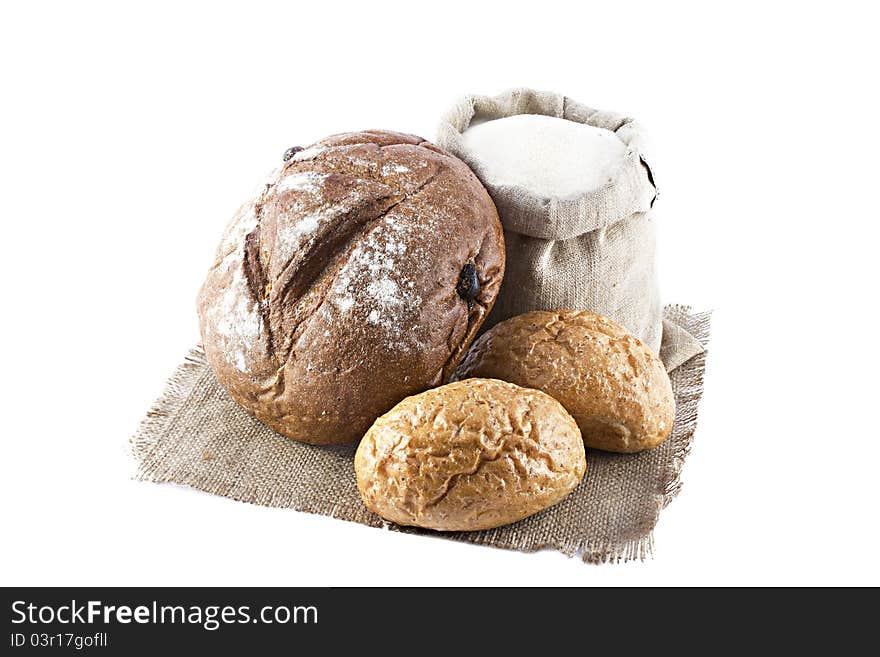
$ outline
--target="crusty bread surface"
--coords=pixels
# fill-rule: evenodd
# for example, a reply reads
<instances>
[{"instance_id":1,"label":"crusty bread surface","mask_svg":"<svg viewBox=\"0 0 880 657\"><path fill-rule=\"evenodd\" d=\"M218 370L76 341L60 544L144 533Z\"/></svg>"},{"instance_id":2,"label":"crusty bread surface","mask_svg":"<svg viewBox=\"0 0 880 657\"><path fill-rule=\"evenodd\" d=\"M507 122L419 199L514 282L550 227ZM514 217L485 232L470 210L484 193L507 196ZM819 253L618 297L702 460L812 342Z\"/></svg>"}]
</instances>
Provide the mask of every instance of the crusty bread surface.
<instances>
[{"instance_id":1,"label":"crusty bread surface","mask_svg":"<svg viewBox=\"0 0 880 657\"><path fill-rule=\"evenodd\" d=\"M332 136L304 149L289 149L284 161L231 220L197 300L206 357L219 381L237 403L265 424L288 437L314 444L345 444L357 441L377 417L406 397L447 381L494 303L505 270L502 229L491 197L463 162L416 136L384 131L366 131Z\"/></svg>"},{"instance_id":2,"label":"crusty bread surface","mask_svg":"<svg viewBox=\"0 0 880 657\"><path fill-rule=\"evenodd\" d=\"M401 524L445 531L486 529L514 522L559 502L578 485L586 469L585 449L576 423L558 402L542 392L495 380L470 379L436 388L404 400L376 421L359 445L354 462L358 487L366 506L385 519Z\"/></svg>"},{"instance_id":3,"label":"crusty bread surface","mask_svg":"<svg viewBox=\"0 0 880 657\"><path fill-rule=\"evenodd\" d=\"M536 311L516 316L494 326L474 343L458 369L456 378L481 377L495 378L544 391L562 403L579 425L586 447L622 453L637 452L655 447L667 438L672 429L675 412L675 401L669 378L660 359L637 338L610 319L592 312L572 310Z\"/></svg>"}]
</instances>

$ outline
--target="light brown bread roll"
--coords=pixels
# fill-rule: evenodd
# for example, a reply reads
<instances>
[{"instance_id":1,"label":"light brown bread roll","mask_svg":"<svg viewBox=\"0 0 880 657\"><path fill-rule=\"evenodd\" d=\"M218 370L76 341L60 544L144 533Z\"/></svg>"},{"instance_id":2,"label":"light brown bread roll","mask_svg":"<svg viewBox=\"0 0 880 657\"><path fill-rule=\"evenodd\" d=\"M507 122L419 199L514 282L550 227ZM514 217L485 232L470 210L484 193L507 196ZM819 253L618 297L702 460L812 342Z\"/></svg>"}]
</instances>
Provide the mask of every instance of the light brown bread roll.
<instances>
[{"instance_id":1,"label":"light brown bread roll","mask_svg":"<svg viewBox=\"0 0 880 657\"><path fill-rule=\"evenodd\" d=\"M556 400L541 392L494 380L471 379L450 384L407 398L377 420L363 438L356 453L355 466L358 488L367 507L382 517L399 524L442 530L482 530L514 522L561 501L579 484L586 467L584 446L576 423Z\"/></svg>"},{"instance_id":2,"label":"light brown bread roll","mask_svg":"<svg viewBox=\"0 0 880 657\"><path fill-rule=\"evenodd\" d=\"M496 378L543 391L560 401L577 422L587 447L622 453L638 452L661 444L671 432L675 413L675 401L669 378L660 359L637 338L608 318L592 312L572 310L536 311L516 316L498 324L481 336L473 345L457 371L457 378L480 377Z\"/></svg>"},{"instance_id":3,"label":"light brown bread roll","mask_svg":"<svg viewBox=\"0 0 880 657\"><path fill-rule=\"evenodd\" d=\"M206 357L219 381L234 400L266 425L291 438L314 444L343 444L358 441L375 419L405 397L447 381L494 303L505 270L502 229L490 196L462 161L418 137L381 130L333 135L305 149L289 149L283 163L232 220L197 300Z\"/></svg>"}]
</instances>

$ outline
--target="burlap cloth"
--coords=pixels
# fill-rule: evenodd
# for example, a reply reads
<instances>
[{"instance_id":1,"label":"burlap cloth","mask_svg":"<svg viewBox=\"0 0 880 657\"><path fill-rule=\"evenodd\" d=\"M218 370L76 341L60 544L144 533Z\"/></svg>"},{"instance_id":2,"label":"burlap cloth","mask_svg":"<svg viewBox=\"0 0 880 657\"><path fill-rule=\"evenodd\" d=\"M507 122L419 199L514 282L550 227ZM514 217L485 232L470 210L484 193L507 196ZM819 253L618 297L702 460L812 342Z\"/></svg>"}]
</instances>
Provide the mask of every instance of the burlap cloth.
<instances>
[{"instance_id":1,"label":"burlap cloth","mask_svg":"<svg viewBox=\"0 0 880 657\"><path fill-rule=\"evenodd\" d=\"M295 442L268 429L237 406L216 381L199 347L192 350L171 378L131 441L138 464L136 478L144 481L177 483L245 502L316 513L377 527L390 526L364 507L356 487L353 465L354 447L318 447ZM586 476L577 489L560 504L517 523L487 531L443 534L391 525L393 530L441 535L451 539L529 552L550 546L568 555L580 554L585 561L594 562L643 559L653 552L652 531L662 510L680 489L679 474L695 431L706 358L704 350L670 372L677 403L676 418L671 437L660 447L640 454L622 455L588 451ZM666 324L681 327L705 346L709 336L709 313L694 313L686 306L666 306ZM678 331L664 330L661 358L681 351L675 343Z\"/></svg>"}]
</instances>

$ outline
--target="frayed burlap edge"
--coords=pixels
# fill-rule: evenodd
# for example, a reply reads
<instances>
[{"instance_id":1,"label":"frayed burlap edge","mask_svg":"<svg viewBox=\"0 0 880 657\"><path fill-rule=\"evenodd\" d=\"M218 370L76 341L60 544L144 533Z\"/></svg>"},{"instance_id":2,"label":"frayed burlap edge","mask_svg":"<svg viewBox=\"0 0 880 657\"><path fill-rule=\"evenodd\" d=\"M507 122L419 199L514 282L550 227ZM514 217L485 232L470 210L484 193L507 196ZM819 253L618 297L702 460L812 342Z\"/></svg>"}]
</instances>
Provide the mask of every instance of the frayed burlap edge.
<instances>
[{"instance_id":1,"label":"frayed burlap edge","mask_svg":"<svg viewBox=\"0 0 880 657\"><path fill-rule=\"evenodd\" d=\"M685 380L678 383L676 399L677 403L676 421L682 423L681 433L676 436L673 443L673 459L669 466L663 479L663 495L661 508L668 506L682 488L681 475L684 463L690 451L697 426L699 401L702 399L707 355L710 338L711 312L691 313L691 306L667 305L664 312L667 317L672 313L678 313L689 316L688 331L703 346L703 351L672 372L672 376L680 376Z\"/></svg>"},{"instance_id":2,"label":"frayed burlap edge","mask_svg":"<svg viewBox=\"0 0 880 657\"><path fill-rule=\"evenodd\" d=\"M667 305L664 309L664 316L675 320L676 316L688 317L687 330L703 347L703 351L690 359L671 372L670 376L676 379L676 430L670 438L672 442L672 457L661 479L658 494L658 512L669 505L682 489L681 475L685 461L690 452L697 427L699 404L702 397L711 325L711 311L692 313L689 305ZM585 542L577 546L572 555L580 553L584 562L597 564L606 563L623 563L634 560L643 561L653 556L654 551L653 528L641 538L619 544L610 544Z\"/></svg>"},{"instance_id":3,"label":"frayed burlap edge","mask_svg":"<svg viewBox=\"0 0 880 657\"><path fill-rule=\"evenodd\" d=\"M160 396L150 408L130 441L131 452L138 462L138 469L134 479L145 481L158 481L151 476L147 461L152 450L165 430L168 421L186 402L203 366L207 364L205 353L200 345L189 350L183 361L168 380Z\"/></svg>"},{"instance_id":4,"label":"frayed burlap edge","mask_svg":"<svg viewBox=\"0 0 880 657\"><path fill-rule=\"evenodd\" d=\"M185 403L207 364L205 353L199 345L189 351L183 362L173 373L160 396L154 403L130 440L131 451L138 464L134 480L156 483L175 483L208 493L255 505L290 509L301 512L316 514L405 533L425 534L447 539L499 548L531 552L552 548L570 557L580 555L585 564L622 563L635 560L643 561L654 555L653 526L641 537L619 543L574 540L568 541L552 540L529 547L522 547L499 541L493 529L481 532L445 533L400 526L384 521L364 507L358 508L332 500L294 501L294 496L252 486L231 485L209 478L192 478L186 481L171 478L151 460L150 456L167 430L169 421ZM711 312L692 313L689 305L666 305L663 315L674 320L676 316L687 318L687 330L703 345L704 350L674 370L670 375L675 380L677 407L676 428L669 440L673 441L672 458L663 475L657 492L658 512L669 505L682 488L681 475L684 463L690 451L697 425L699 402L702 396L707 352L710 334ZM354 451L351 447L334 448Z\"/></svg>"},{"instance_id":5,"label":"frayed burlap edge","mask_svg":"<svg viewBox=\"0 0 880 657\"><path fill-rule=\"evenodd\" d=\"M242 485L230 485L218 480L193 476L185 482L169 477L167 470L157 466L151 455L158 446L168 428L168 423L186 402L208 363L201 344L189 349L184 360L175 370L167 382L161 394L150 408L130 441L131 452L138 464L133 480L154 483L173 483L204 492L255 505L278 508L283 508L355 522L373 527L388 527L392 526L364 507L355 507L330 500L321 500L306 504L293 502L293 496L262 488ZM354 451L354 447L324 447L330 449ZM346 515L339 515L340 510L345 510Z\"/></svg>"}]
</instances>

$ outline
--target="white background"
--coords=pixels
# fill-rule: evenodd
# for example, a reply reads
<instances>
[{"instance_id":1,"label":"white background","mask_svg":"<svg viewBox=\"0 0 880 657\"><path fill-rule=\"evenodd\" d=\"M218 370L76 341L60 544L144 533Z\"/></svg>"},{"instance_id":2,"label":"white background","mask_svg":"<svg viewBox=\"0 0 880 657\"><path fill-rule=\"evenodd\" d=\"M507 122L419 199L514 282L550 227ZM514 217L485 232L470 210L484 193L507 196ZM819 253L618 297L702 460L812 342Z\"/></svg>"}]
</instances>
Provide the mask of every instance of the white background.
<instances>
[{"instance_id":1,"label":"white background","mask_svg":"<svg viewBox=\"0 0 880 657\"><path fill-rule=\"evenodd\" d=\"M878 380L877 309L878 164L877 21L864 4L734 3L725 11L711 3L561 3L557 2L245 3L236 11L215 3L105 3L5 3L0 11L0 197L2 212L2 410L0 583L7 585L90 584L94 585L629 584L880 584ZM656 556L648 562L596 567L550 552L528 555L382 531L326 518L247 505L173 486L136 483L126 441L198 333L193 301L226 220L287 147L345 130L388 128L433 137L439 115L462 93L498 93L512 85L561 91L587 104L634 115L652 132L659 186L660 276L665 300L716 309L706 389L694 448L685 468L683 493L662 515L655 534Z\"/></svg>"}]
</instances>

